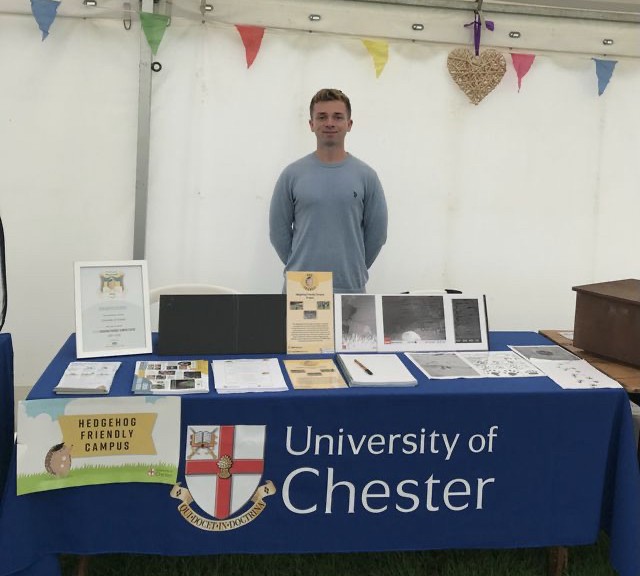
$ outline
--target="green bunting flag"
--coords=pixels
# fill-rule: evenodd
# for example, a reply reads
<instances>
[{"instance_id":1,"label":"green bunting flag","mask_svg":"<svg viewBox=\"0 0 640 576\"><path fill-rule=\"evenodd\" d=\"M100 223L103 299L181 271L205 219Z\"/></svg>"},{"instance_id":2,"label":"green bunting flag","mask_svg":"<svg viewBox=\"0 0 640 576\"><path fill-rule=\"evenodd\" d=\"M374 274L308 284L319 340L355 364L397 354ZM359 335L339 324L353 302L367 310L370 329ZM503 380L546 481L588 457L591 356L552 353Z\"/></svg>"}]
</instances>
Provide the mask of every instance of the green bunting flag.
<instances>
[{"instance_id":1,"label":"green bunting flag","mask_svg":"<svg viewBox=\"0 0 640 576\"><path fill-rule=\"evenodd\" d=\"M169 17L165 15L144 12L140 12L140 17L142 28L146 37L152 52L155 55L161 42L169 21Z\"/></svg>"}]
</instances>

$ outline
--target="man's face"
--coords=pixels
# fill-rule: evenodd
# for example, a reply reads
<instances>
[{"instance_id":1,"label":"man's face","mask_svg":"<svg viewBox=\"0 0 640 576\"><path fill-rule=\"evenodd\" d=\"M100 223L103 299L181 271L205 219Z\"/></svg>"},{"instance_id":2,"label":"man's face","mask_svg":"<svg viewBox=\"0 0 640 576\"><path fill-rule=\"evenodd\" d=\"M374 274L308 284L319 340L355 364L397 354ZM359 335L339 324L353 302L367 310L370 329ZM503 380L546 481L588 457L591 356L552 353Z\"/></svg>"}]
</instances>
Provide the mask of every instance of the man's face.
<instances>
[{"instance_id":1,"label":"man's face","mask_svg":"<svg viewBox=\"0 0 640 576\"><path fill-rule=\"evenodd\" d=\"M339 146L343 147L346 134L351 130L352 125L352 121L348 116L347 108L345 103L341 101L337 100L333 101L319 102L314 105L312 118L309 121L310 128L315 134L319 145L331 147L335 146Z\"/></svg>"}]
</instances>

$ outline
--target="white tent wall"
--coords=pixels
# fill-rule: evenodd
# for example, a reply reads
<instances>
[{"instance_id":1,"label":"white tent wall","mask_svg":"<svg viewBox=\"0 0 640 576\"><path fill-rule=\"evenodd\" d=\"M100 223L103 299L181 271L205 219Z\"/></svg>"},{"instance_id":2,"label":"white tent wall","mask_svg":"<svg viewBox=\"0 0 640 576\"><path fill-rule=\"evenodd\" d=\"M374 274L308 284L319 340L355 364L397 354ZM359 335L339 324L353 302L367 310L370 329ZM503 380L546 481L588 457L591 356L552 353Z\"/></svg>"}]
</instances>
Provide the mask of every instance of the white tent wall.
<instances>
[{"instance_id":1,"label":"white tent wall","mask_svg":"<svg viewBox=\"0 0 640 576\"><path fill-rule=\"evenodd\" d=\"M447 73L446 58L453 45L389 39L389 61L378 79L371 58L358 36L267 28L259 54L248 70L241 38L231 23L194 21L174 16L155 58L164 68L153 76L146 258L152 287L175 282L212 282L248 292L280 292L282 267L268 241L267 215L272 188L282 167L315 148L307 123L309 99L318 88L334 85L352 97L354 126L346 142L350 151L376 168L385 188L390 214L389 240L371 270L370 293L444 287L487 294L491 329L571 328L573 320L573 284L638 276L636 219L639 210L640 150L640 59L620 56L607 92L599 98L592 54L563 52L576 24L553 19L553 35L561 44L528 50L538 55L520 90L506 47L507 73L500 85L478 106L471 105ZM31 385L73 326L73 260L130 259L132 252L138 88L139 22L127 33L120 20L57 19L48 38L42 43L30 17L0 16L0 73L8 81L0 94L5 129L0 134L0 151L6 162L0 204L8 245L9 312L6 329L14 334L17 385ZM460 28L473 16L459 11L450 14ZM543 19L529 18L525 22L541 28ZM484 31L483 44L490 45L492 33ZM603 38L616 26L608 23Z\"/></svg>"},{"instance_id":2,"label":"white tent wall","mask_svg":"<svg viewBox=\"0 0 640 576\"><path fill-rule=\"evenodd\" d=\"M510 60L504 81L477 107L470 104L448 75L445 61L451 47L390 40L388 64L377 79L369 55L359 38L267 29L257 61L247 70L240 36L232 26L181 22L170 26L158 56L165 68L154 79L149 218L147 250L152 284L186 281L219 283L250 292L280 290L282 267L268 243L267 215L272 187L282 166L313 149L314 139L307 126L309 97L320 87L341 87L352 98L354 126L348 138L349 150L376 168L385 187L390 213L389 240L371 271L370 292L396 292L408 289L450 287L487 294L492 329L530 329L572 326L574 297L570 287L580 283L638 275L640 266L629 254L639 244L632 229L639 204L637 148L640 113L631 100L640 88L640 63L637 59L621 58L606 93L598 98L594 61L586 54L539 53L518 94L516 76Z\"/></svg>"},{"instance_id":3,"label":"white tent wall","mask_svg":"<svg viewBox=\"0 0 640 576\"><path fill-rule=\"evenodd\" d=\"M12 333L15 357L15 381L17 386L31 386L62 343L74 330L73 261L78 260L131 259L132 249L135 187L139 38L136 33L125 33L121 21L86 20L62 18L56 21L49 37L43 42L32 17L0 15L0 75L3 79L0 95L0 155L2 166L0 193L0 215L4 222L7 249L8 311L5 330Z\"/></svg>"}]
</instances>

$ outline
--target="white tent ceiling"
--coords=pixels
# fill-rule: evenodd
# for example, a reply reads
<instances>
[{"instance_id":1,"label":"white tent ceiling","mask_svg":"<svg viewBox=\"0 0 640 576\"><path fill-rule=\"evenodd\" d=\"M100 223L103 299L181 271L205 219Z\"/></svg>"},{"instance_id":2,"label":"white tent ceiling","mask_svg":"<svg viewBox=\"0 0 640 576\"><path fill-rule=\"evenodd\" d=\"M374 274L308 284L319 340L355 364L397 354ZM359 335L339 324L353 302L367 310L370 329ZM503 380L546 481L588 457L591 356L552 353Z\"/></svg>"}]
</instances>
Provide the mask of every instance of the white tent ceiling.
<instances>
[{"instance_id":1,"label":"white tent ceiling","mask_svg":"<svg viewBox=\"0 0 640 576\"><path fill-rule=\"evenodd\" d=\"M470 45L473 33L462 25L473 19L473 10L480 6L484 15L496 23L495 33L483 33L481 44L507 50L522 51L579 53L594 56L617 57L640 57L640 44L638 37L640 18L640 0L358 0L95 0L96 6L85 5L86 0L62 0L58 9L58 17L122 20L125 27L137 20L140 9L170 16L170 25L198 21L224 25L246 24L276 29L454 45ZM1 0L0 13L30 15L30 3L26 0Z\"/></svg>"},{"instance_id":2,"label":"white tent ceiling","mask_svg":"<svg viewBox=\"0 0 640 576\"><path fill-rule=\"evenodd\" d=\"M479 2L485 12L490 13L502 12L533 15L556 16L574 18L640 22L640 0L488 0L484 2L480 0L355 0L366 3L465 10L473 10ZM96 0L97 6L85 6L86 0L62 0L57 15L72 17L88 17L119 18L131 8L136 11L141 0ZM215 17L216 13L225 14L227 0L153 0L156 8L163 12L170 11L174 16L198 18L204 13L206 17ZM30 12L30 3L26 0L2 0L0 7L1 13L26 14ZM324 3L307 0L292 0L281 3L285 10L279 12L280 17L286 18L289 11L299 7L312 13L317 5ZM256 18L274 12L272 3L259 0L248 2L233 2L242 6L249 4L252 15ZM207 13L205 7L208 3L213 9ZM349 4L348 1L337 0L341 4Z\"/></svg>"}]
</instances>

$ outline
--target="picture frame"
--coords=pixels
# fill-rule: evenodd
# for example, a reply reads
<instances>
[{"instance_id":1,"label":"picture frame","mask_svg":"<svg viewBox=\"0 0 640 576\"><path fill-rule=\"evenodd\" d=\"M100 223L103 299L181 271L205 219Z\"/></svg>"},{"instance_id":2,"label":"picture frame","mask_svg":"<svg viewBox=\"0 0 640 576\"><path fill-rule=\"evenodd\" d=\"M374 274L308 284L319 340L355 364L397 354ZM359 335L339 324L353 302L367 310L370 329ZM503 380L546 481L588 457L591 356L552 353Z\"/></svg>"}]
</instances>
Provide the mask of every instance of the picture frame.
<instances>
[{"instance_id":1,"label":"picture frame","mask_svg":"<svg viewBox=\"0 0 640 576\"><path fill-rule=\"evenodd\" d=\"M410 294L336 294L335 299L335 351L357 352L458 351L486 351L489 347L489 335L485 295L473 296L462 294L434 294L430 295Z\"/></svg>"},{"instance_id":2,"label":"picture frame","mask_svg":"<svg viewBox=\"0 0 640 576\"><path fill-rule=\"evenodd\" d=\"M75 319L76 331L76 358L87 358L151 353L152 349L148 273L146 260L125 260L118 261L74 262Z\"/></svg>"}]
</instances>

